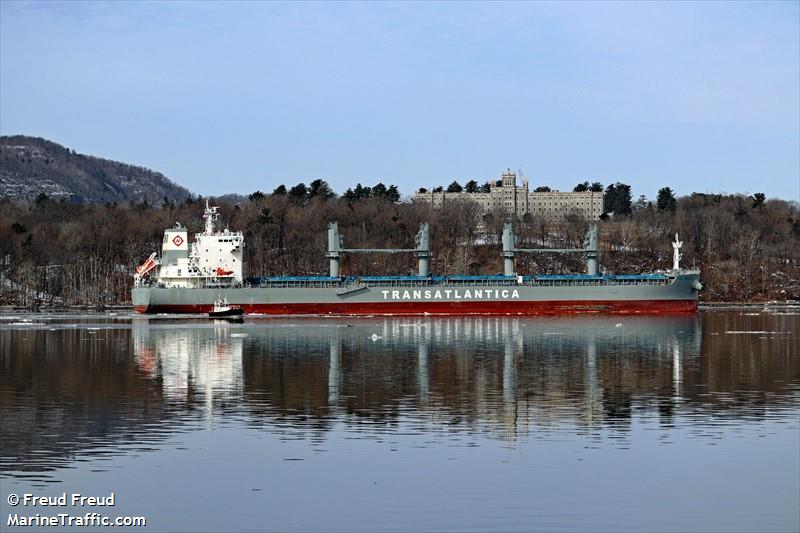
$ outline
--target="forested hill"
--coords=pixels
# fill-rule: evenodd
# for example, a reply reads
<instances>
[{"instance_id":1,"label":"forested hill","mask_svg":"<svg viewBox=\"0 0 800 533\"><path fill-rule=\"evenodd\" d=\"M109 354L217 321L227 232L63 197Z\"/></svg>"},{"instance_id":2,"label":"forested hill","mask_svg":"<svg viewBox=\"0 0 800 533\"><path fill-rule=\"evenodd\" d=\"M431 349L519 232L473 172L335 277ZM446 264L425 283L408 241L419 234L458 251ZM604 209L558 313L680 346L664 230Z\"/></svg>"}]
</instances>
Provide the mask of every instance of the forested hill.
<instances>
[{"instance_id":1,"label":"forested hill","mask_svg":"<svg viewBox=\"0 0 800 533\"><path fill-rule=\"evenodd\" d=\"M64 199L80 203L125 203L131 201L135 203L161 203L166 198L173 202L183 201L191 195L189 191L166 178L163 174L141 167L77 153L56 143L40 138L19 135L15 136L0 136L0 197L15 200L33 200L43 193L52 199Z\"/></svg>"}]
</instances>

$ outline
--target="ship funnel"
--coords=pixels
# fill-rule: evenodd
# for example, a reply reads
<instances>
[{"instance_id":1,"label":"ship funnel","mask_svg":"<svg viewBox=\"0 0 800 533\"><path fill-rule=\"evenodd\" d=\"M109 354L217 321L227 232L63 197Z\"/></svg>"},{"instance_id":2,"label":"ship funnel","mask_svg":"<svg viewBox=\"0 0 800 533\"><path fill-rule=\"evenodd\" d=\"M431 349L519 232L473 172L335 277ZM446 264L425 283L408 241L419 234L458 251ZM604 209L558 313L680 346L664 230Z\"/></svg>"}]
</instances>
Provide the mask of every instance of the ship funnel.
<instances>
[{"instance_id":1,"label":"ship funnel","mask_svg":"<svg viewBox=\"0 0 800 533\"><path fill-rule=\"evenodd\" d=\"M179 259L188 259L189 255L189 251L188 234L187 229L179 224L176 227L165 230L162 243L162 263L166 265L172 265L177 264Z\"/></svg>"}]
</instances>

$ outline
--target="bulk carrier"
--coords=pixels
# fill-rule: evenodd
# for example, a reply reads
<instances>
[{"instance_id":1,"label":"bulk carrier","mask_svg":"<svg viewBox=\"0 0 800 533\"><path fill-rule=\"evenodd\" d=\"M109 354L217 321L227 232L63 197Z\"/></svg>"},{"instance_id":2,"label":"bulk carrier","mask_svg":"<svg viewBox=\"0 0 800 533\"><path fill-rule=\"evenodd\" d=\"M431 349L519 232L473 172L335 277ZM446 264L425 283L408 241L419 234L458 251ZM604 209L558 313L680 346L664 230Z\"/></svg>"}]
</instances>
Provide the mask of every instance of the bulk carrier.
<instances>
[{"instance_id":1,"label":"bulk carrier","mask_svg":"<svg viewBox=\"0 0 800 533\"><path fill-rule=\"evenodd\" d=\"M336 223L329 223L327 256L331 262L328 276L285 276L244 278L243 250L245 245L242 232L215 231L219 208L205 204L205 230L189 245L187 229L181 225L165 230L160 259L155 252L135 270L132 300L135 310L142 313L208 313L220 298L249 314L284 315L450 315L483 314L526 315L578 313L683 313L696 311L701 284L698 270L680 269L681 243L675 234L673 268L665 272L618 275L599 273L597 227L591 226L582 249L517 248L511 225L505 225L502 237L504 264L504 275L474 276L432 276L429 272L430 249L428 224L422 224L413 249L362 249L344 248ZM340 257L347 253L413 253L418 259L418 276L342 276L339 271ZM587 273L563 275L517 275L514 271L514 256L521 253L577 253L586 256Z\"/></svg>"}]
</instances>

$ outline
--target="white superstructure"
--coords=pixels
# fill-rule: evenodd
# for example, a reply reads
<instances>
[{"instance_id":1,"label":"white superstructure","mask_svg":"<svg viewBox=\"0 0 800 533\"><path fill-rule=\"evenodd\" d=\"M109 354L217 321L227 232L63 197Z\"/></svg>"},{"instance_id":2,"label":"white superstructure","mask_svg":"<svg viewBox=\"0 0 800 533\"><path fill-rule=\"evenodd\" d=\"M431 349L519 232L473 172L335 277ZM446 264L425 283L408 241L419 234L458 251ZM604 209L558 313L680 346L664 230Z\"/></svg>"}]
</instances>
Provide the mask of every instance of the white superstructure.
<instances>
[{"instance_id":1,"label":"white superstructure","mask_svg":"<svg viewBox=\"0 0 800 533\"><path fill-rule=\"evenodd\" d=\"M195 243L188 243L188 230L177 222L176 227L165 230L162 245L162 252L160 260L155 260L153 256L137 269L136 284L140 285L145 274L156 268L155 283L161 286L190 288L203 287L224 287L235 286L243 282L243 260L244 238L242 232L233 232L228 229L219 232L215 232L215 224L219 217L218 206L209 206L207 201L204 215L205 221L205 228L203 232L195 235Z\"/></svg>"}]
</instances>

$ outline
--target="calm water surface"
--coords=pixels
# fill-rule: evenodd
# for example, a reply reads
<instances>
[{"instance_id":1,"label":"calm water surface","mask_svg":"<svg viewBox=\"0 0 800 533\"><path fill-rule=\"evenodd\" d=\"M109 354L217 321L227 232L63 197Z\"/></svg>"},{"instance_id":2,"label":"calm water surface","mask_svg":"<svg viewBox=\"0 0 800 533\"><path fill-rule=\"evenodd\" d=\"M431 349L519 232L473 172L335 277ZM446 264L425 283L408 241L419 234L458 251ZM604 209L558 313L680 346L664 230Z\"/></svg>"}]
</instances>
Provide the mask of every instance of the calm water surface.
<instances>
[{"instance_id":1,"label":"calm water surface","mask_svg":"<svg viewBox=\"0 0 800 533\"><path fill-rule=\"evenodd\" d=\"M0 529L6 531L8 513L26 511L7 503L8 494L116 493L116 506L103 514L146 516L149 531L329 530L591 530L800 531L800 311L733 310L678 317L270 319L251 318L240 324L200 319L119 315L0 315Z\"/></svg>"}]
</instances>

